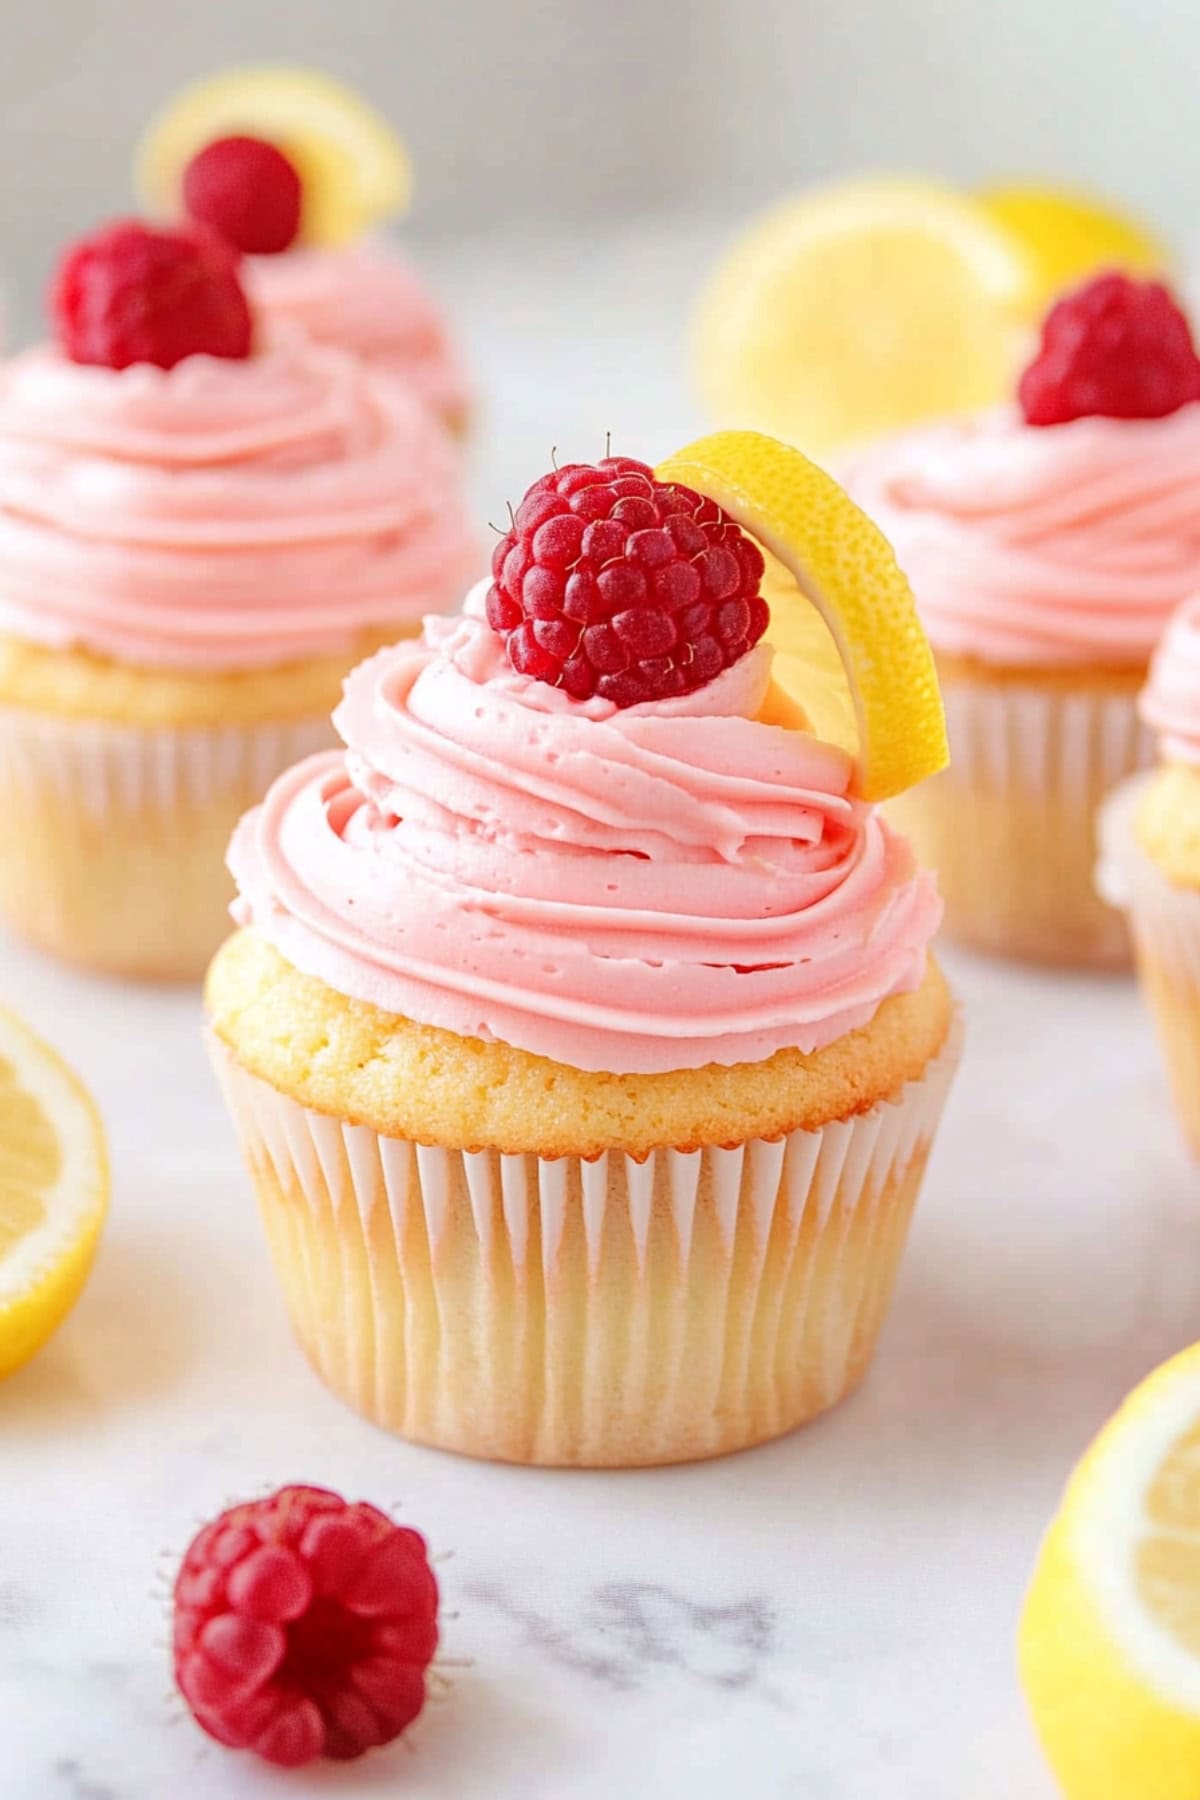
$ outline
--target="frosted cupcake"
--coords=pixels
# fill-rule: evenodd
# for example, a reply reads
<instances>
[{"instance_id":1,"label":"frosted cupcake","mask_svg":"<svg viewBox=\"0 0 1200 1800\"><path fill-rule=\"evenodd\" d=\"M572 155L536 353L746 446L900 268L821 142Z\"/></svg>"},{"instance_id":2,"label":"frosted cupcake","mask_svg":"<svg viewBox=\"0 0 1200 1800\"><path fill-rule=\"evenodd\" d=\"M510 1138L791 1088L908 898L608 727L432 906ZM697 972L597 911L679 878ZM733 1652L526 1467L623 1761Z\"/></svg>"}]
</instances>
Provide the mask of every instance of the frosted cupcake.
<instances>
[{"instance_id":1,"label":"frosted cupcake","mask_svg":"<svg viewBox=\"0 0 1200 1800\"><path fill-rule=\"evenodd\" d=\"M1192 598L1175 614L1156 654L1140 704L1143 721L1158 737L1158 768L1125 782L1104 808L1099 886L1106 899L1128 910L1142 985L1156 1022L1179 1119L1194 1153L1200 1157L1200 598Z\"/></svg>"},{"instance_id":2,"label":"frosted cupcake","mask_svg":"<svg viewBox=\"0 0 1200 1800\"><path fill-rule=\"evenodd\" d=\"M910 688L870 749L876 776L928 729L935 761L940 720L918 717L924 650L902 580L867 522L798 454L752 434L728 434L679 457L658 476L627 458L560 469L530 490L495 558L496 581L472 591L459 621L430 623L423 642L384 651L352 674L335 720L347 748L286 773L239 829L231 853L242 929L217 954L206 989L213 1040L298 1338L328 1384L377 1422L417 1440L492 1458L549 1464L634 1465L710 1456L783 1433L840 1400L867 1371L958 1048L952 1001L928 949L941 913L933 882L859 789L865 764L802 728L795 701L774 689L754 524L777 548L799 520L818 567L864 569ZM771 503L793 497L782 531Z\"/></svg>"},{"instance_id":3,"label":"frosted cupcake","mask_svg":"<svg viewBox=\"0 0 1200 1800\"><path fill-rule=\"evenodd\" d=\"M1200 584L1200 369L1186 322L1164 289L1112 274L1059 303L1046 320L1041 351L1021 382L1020 406L909 433L862 453L847 475L850 490L887 533L909 578L937 657L954 755L951 770L904 799L896 816L922 858L937 869L950 931L980 948L1064 964L1120 964L1128 955L1125 925L1094 890L1095 813L1106 792L1150 759L1151 745L1136 706L1152 652L1172 610Z\"/></svg>"},{"instance_id":4,"label":"frosted cupcake","mask_svg":"<svg viewBox=\"0 0 1200 1800\"><path fill-rule=\"evenodd\" d=\"M234 70L196 83L168 105L150 127L139 155L139 185L149 206L176 218L182 213L220 233L246 259L242 273L249 297L266 324L300 328L315 341L344 348L405 381L456 434L466 429L472 396L465 366L444 313L407 255L374 233L407 205L412 184L406 154L391 128L355 94L316 72L282 66Z\"/></svg>"},{"instance_id":5,"label":"frosted cupcake","mask_svg":"<svg viewBox=\"0 0 1200 1800\"><path fill-rule=\"evenodd\" d=\"M346 672L370 648L418 629L422 615L454 599L475 555L456 489L456 456L440 425L404 388L344 356L293 337L260 349L231 257L220 241L125 222L75 246L61 266L53 299L57 339L0 365L0 913L21 935L59 955L102 969L164 978L198 974L226 928L230 889L222 858L234 821L284 766L332 740L327 716Z\"/></svg>"}]
</instances>

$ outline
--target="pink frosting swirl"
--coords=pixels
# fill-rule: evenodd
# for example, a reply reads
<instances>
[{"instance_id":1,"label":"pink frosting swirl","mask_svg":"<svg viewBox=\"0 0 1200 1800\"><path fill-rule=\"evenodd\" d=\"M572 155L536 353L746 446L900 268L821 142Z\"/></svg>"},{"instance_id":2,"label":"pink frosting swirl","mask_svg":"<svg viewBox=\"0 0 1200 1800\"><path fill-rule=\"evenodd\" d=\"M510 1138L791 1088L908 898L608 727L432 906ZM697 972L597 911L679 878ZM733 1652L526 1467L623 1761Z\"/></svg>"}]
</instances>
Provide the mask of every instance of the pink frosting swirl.
<instances>
[{"instance_id":1,"label":"pink frosting swirl","mask_svg":"<svg viewBox=\"0 0 1200 1800\"><path fill-rule=\"evenodd\" d=\"M193 356L168 372L146 364L119 371L74 364L50 347L34 348L0 367L0 631L55 648L80 647L141 666L202 670L268 665L338 650L367 628L395 626L448 603L477 558L459 492L459 460L439 424L398 382L294 336L242 362Z\"/></svg>"},{"instance_id":2,"label":"pink frosting swirl","mask_svg":"<svg viewBox=\"0 0 1200 1800\"><path fill-rule=\"evenodd\" d=\"M650 1072L763 1059L790 1045L809 1052L868 1022L886 997L918 986L941 911L931 876L917 872L909 849L873 809L850 796L851 759L813 737L756 721L769 680L770 650L763 645L687 700L618 710L601 699L581 703L509 670L499 641L479 615L481 588L460 621L428 624L426 641L388 649L353 672L335 721L349 751L314 758L285 774L236 832L229 860L241 893L235 916L261 929L291 963L346 994L421 1023L510 1044L586 1071Z\"/></svg>"},{"instance_id":3,"label":"pink frosting swirl","mask_svg":"<svg viewBox=\"0 0 1200 1800\"><path fill-rule=\"evenodd\" d=\"M1009 666L1129 666L1147 662L1172 609L1200 586L1200 405L1192 404L1161 420L1130 420L1090 417L1050 428L1029 427L1014 409L944 423L895 437L862 452L842 474L852 494L888 536L915 591L924 623L935 648Z\"/></svg>"},{"instance_id":4,"label":"pink frosting swirl","mask_svg":"<svg viewBox=\"0 0 1200 1800\"><path fill-rule=\"evenodd\" d=\"M1159 734L1161 755L1165 761L1200 765L1200 594L1187 600L1173 616L1152 660L1149 679L1140 699L1140 711L1147 724Z\"/></svg>"},{"instance_id":5,"label":"pink frosting swirl","mask_svg":"<svg viewBox=\"0 0 1200 1800\"><path fill-rule=\"evenodd\" d=\"M283 254L249 259L246 265L247 286L256 308L269 321L286 321L316 341L341 346L403 378L448 424L461 427L469 410L471 393L467 375L445 318L412 264L395 248L371 242L343 249L299 248Z\"/></svg>"}]
</instances>

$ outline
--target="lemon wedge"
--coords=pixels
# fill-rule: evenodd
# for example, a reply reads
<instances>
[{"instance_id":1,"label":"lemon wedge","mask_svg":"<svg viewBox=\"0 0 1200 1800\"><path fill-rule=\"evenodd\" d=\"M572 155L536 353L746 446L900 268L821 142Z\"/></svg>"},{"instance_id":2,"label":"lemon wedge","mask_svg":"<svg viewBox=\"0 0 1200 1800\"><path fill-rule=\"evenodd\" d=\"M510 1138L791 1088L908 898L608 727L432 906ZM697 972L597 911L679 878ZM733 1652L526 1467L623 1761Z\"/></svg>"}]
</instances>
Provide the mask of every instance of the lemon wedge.
<instances>
[{"instance_id":1,"label":"lemon wedge","mask_svg":"<svg viewBox=\"0 0 1200 1800\"><path fill-rule=\"evenodd\" d=\"M1133 275L1168 272L1173 259L1166 245L1142 222L1103 199L1082 193L1032 185L1000 185L981 190L977 197L992 219L1020 242L1029 264L1029 301L1035 317L1039 317L1061 293L1103 269L1118 268Z\"/></svg>"},{"instance_id":2,"label":"lemon wedge","mask_svg":"<svg viewBox=\"0 0 1200 1800\"><path fill-rule=\"evenodd\" d=\"M136 182L141 202L154 214L178 213L183 172L192 157L214 139L239 133L264 138L282 150L295 165L303 185L301 241L334 246L348 242L408 207L411 191L411 170L405 149L386 121L352 91L324 74L298 67L267 65L233 69L191 84L157 115L143 136L136 158Z\"/></svg>"},{"instance_id":3,"label":"lemon wedge","mask_svg":"<svg viewBox=\"0 0 1200 1800\"><path fill-rule=\"evenodd\" d=\"M1164 1365L1132 1395L1080 1462L1043 1546L1024 1611L1019 1645L1022 1677L1039 1736L1066 1800L1193 1800L1200 1789L1200 1345Z\"/></svg>"},{"instance_id":4,"label":"lemon wedge","mask_svg":"<svg viewBox=\"0 0 1200 1800\"><path fill-rule=\"evenodd\" d=\"M89 1272L108 1205L108 1168L103 1129L93 1101L72 1071L14 1015L0 1010L0 1379L21 1366L45 1343L75 1304Z\"/></svg>"},{"instance_id":5,"label":"lemon wedge","mask_svg":"<svg viewBox=\"0 0 1200 1800\"><path fill-rule=\"evenodd\" d=\"M717 421L770 431L817 454L929 417L987 406L1011 390L1030 311L1028 260L1019 242L979 203L935 181L879 178L820 187L775 207L753 221L720 263L699 303L693 331L694 365L700 391Z\"/></svg>"},{"instance_id":6,"label":"lemon wedge","mask_svg":"<svg viewBox=\"0 0 1200 1800\"><path fill-rule=\"evenodd\" d=\"M667 459L655 472L659 480L680 483L714 500L760 543L769 560L763 591L772 611L767 636L775 650L774 681L819 737L847 749L857 760L859 793L871 802L891 798L944 767L948 760L944 712L931 650L918 618L912 593L884 536L830 476L795 449L755 431L728 431L706 436Z\"/></svg>"}]
</instances>

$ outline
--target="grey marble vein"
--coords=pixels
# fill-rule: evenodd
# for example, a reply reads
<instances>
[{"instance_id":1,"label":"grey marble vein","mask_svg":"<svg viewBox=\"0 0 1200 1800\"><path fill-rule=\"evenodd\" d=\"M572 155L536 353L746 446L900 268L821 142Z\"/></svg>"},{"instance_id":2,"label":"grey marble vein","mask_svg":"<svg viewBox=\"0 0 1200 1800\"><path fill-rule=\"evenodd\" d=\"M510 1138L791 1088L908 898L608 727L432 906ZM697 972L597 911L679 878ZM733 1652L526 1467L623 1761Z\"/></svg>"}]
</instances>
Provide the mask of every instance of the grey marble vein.
<instances>
[{"instance_id":1,"label":"grey marble vein","mask_svg":"<svg viewBox=\"0 0 1200 1800\"><path fill-rule=\"evenodd\" d=\"M710 1687L743 1692L756 1684L776 1642L776 1613L767 1598L758 1592L724 1604L701 1603L663 1584L631 1581L606 1581L588 1591L578 1621L557 1619L494 1582L477 1582L468 1590L472 1598L520 1627L524 1640L557 1664L621 1692L642 1688L655 1670L673 1669Z\"/></svg>"}]
</instances>

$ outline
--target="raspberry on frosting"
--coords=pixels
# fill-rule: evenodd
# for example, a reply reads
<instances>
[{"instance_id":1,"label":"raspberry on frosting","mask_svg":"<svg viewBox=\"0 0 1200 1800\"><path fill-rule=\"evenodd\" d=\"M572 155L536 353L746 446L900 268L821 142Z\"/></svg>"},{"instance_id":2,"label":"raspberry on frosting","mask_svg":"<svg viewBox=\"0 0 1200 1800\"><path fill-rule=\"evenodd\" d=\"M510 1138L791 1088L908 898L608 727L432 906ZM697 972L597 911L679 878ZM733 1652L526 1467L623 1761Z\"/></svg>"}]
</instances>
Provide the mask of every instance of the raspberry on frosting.
<instances>
[{"instance_id":1,"label":"raspberry on frosting","mask_svg":"<svg viewBox=\"0 0 1200 1800\"><path fill-rule=\"evenodd\" d=\"M71 361L119 370L143 362L168 370L189 356L200 354L229 359L245 359L252 353L253 317L238 276L235 255L217 235L198 229L153 228L133 219L114 222L72 245L59 263L51 291L51 307L58 343Z\"/></svg>"},{"instance_id":2,"label":"raspberry on frosting","mask_svg":"<svg viewBox=\"0 0 1200 1800\"><path fill-rule=\"evenodd\" d=\"M1187 319L1165 285L1151 281L1139 282L1117 272L1104 274L1058 301L1043 323L1039 353L1020 378L1019 400L1027 424L1047 427L1088 416L1153 419L1167 416L1200 397L1200 363Z\"/></svg>"},{"instance_id":3,"label":"raspberry on frosting","mask_svg":"<svg viewBox=\"0 0 1200 1800\"><path fill-rule=\"evenodd\" d=\"M487 597L487 621L505 642L511 667L582 700L596 695L622 707L690 693L706 685L758 643L770 619L759 591L765 564L760 550L718 505L683 486L656 481L649 466L630 458L609 456L596 464L569 464L546 475L531 486L492 556L493 582Z\"/></svg>"},{"instance_id":4,"label":"raspberry on frosting","mask_svg":"<svg viewBox=\"0 0 1200 1800\"><path fill-rule=\"evenodd\" d=\"M289 1486L262 1500L233 1506L204 1527L188 1548L174 1587L174 1662L177 1684L201 1727L219 1741L282 1767L296 1767L322 1756L344 1761L396 1739L424 1708L426 1672L438 1645L438 1590L422 1537L365 1502L349 1504L335 1493L317 1487Z\"/></svg>"},{"instance_id":5,"label":"raspberry on frosting","mask_svg":"<svg viewBox=\"0 0 1200 1800\"><path fill-rule=\"evenodd\" d=\"M182 190L183 204L191 218L217 232L233 248L247 254L278 254L291 247L299 234L302 205L302 183L296 167L277 146L261 138L237 134L212 141L194 156L183 173Z\"/></svg>"}]
</instances>

